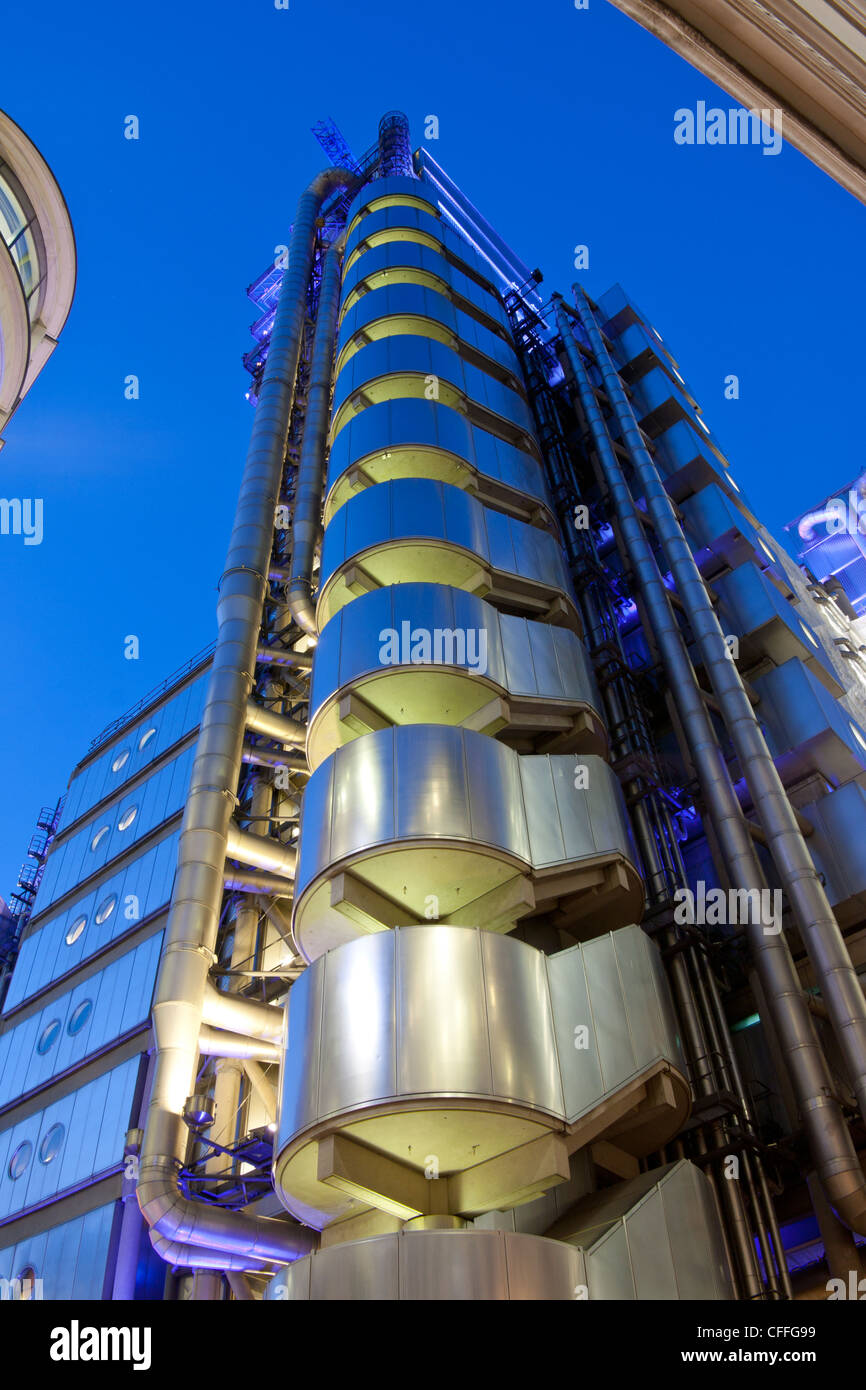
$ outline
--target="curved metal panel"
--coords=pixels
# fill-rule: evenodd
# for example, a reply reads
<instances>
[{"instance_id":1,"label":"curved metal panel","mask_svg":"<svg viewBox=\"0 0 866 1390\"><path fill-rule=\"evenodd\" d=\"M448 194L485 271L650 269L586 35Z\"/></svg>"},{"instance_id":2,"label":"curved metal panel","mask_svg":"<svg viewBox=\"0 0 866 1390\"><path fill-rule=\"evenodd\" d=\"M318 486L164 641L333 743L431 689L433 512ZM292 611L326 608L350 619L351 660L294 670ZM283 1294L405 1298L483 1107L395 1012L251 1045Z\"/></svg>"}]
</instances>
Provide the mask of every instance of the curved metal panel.
<instances>
[{"instance_id":1,"label":"curved metal panel","mask_svg":"<svg viewBox=\"0 0 866 1390\"><path fill-rule=\"evenodd\" d=\"M398 1059L397 1094L429 1093L490 1095L494 1093L485 1002L485 977L482 965L481 932L434 926L386 934L396 941L399 978L396 1022ZM468 997L477 1000L474 1010L466 1010Z\"/></svg>"},{"instance_id":2,"label":"curved metal panel","mask_svg":"<svg viewBox=\"0 0 866 1390\"><path fill-rule=\"evenodd\" d=\"M410 1186L404 1201L420 1212L463 1217L500 1206L502 1194L518 1189L529 1202L540 1189L524 1182L503 1189L496 1174L478 1177L477 1166L546 1135L576 1128L590 1142L605 1132L607 1114L619 1125L617 1144L638 1155L653 1150L681 1126L689 1106L678 1039L668 1031L648 958L655 948L636 926L548 958L513 936L496 936L482 929L430 924L368 936L328 953L311 966L290 1002L289 1044L283 1067L279 1136L275 1159L276 1186L289 1210L317 1228L376 1202L376 1175L353 1189L321 1173L321 1145L340 1133L362 1155L384 1155L398 1164ZM661 1116L653 1102L643 1115L640 1079L663 1073L669 1078L677 1099ZM470 1186L434 1192L411 1175L427 1177L431 1151L439 1167L436 1177L469 1173ZM610 1100L628 1086L635 1121L624 1128L621 1108L611 1112ZM623 988L617 955L644 963ZM541 1191L562 1180L547 1169L537 1171ZM387 1195L395 1179L392 1165L380 1190Z\"/></svg>"},{"instance_id":3,"label":"curved metal panel","mask_svg":"<svg viewBox=\"0 0 866 1390\"><path fill-rule=\"evenodd\" d=\"M440 567L436 576L443 583L475 590L482 586L494 602L500 597L511 607L534 607L537 612L560 596L566 604L562 619L571 627L580 628L563 554L553 534L489 509L459 489L427 479L409 478L383 483L358 494L336 513L325 533L322 551L317 618L320 632L338 609L357 596L359 580L345 572L362 573L362 585L368 589L390 584L431 579L431 564ZM491 578L477 572L479 566L492 568Z\"/></svg>"},{"instance_id":4,"label":"curved metal panel","mask_svg":"<svg viewBox=\"0 0 866 1390\"><path fill-rule=\"evenodd\" d=\"M494 1094L513 1096L515 1100L557 1114L563 1114L562 1085L552 1017L545 955L533 949L529 955L514 950L515 943L511 938L487 933L479 933L484 969L484 981Z\"/></svg>"},{"instance_id":5,"label":"curved metal panel","mask_svg":"<svg viewBox=\"0 0 866 1390\"><path fill-rule=\"evenodd\" d=\"M441 249L461 267L483 283L499 304L498 291L490 278L490 268L459 234L432 212L410 206L405 205L386 207L367 214L348 231L344 266L347 274L373 249L392 240L410 245L410 237L417 236L424 238L423 244ZM504 309L500 306L498 312L504 327L509 326Z\"/></svg>"},{"instance_id":6,"label":"curved metal panel","mask_svg":"<svg viewBox=\"0 0 866 1390\"><path fill-rule=\"evenodd\" d=\"M336 350L340 373L344 369L346 351L357 336L356 351L363 347L368 338L378 336L372 332L374 325L381 324L383 337L389 318L397 322L390 335L429 336L432 340L435 334L434 323L448 334L450 346L459 352L461 343L489 360L489 365L478 363L490 374L507 373L515 387L521 383L521 369L513 347L498 334L453 304L442 292L430 287L408 283L381 286L370 290L345 313L338 335ZM407 318L420 321L416 329L402 328L398 325ZM428 321L432 326L425 330L424 323Z\"/></svg>"},{"instance_id":7,"label":"curved metal panel","mask_svg":"<svg viewBox=\"0 0 866 1390\"><path fill-rule=\"evenodd\" d=\"M273 1277L264 1296L269 1300L318 1299L460 1301L465 1299L573 1301L576 1288L586 1282L582 1252L556 1241L521 1233L468 1230L460 1231L404 1231L341 1244L302 1259Z\"/></svg>"},{"instance_id":8,"label":"curved metal panel","mask_svg":"<svg viewBox=\"0 0 866 1390\"><path fill-rule=\"evenodd\" d=\"M463 398L482 406L485 411L532 439L534 426L524 396L463 360L455 351L441 343L421 337L395 335L364 346L343 366L336 379L334 390L332 438L336 438L349 419L344 408L353 399L357 400L356 413L376 401L409 394L407 385L396 388L387 378L412 376L420 379L413 395L430 398L430 381L435 378L437 393L446 382Z\"/></svg>"},{"instance_id":9,"label":"curved metal panel","mask_svg":"<svg viewBox=\"0 0 866 1390\"><path fill-rule=\"evenodd\" d=\"M523 495L528 509L538 503L550 512L550 501L539 461L526 451L470 422L467 416L440 402L405 396L369 406L345 425L334 440L329 459L325 525L356 489L402 477L422 476L467 487L473 480L484 489L484 479Z\"/></svg>"},{"instance_id":10,"label":"curved metal panel","mask_svg":"<svg viewBox=\"0 0 866 1390\"><path fill-rule=\"evenodd\" d=\"M425 272L441 280L448 289L468 301L506 330L508 326L499 298L492 286L482 286L476 278L467 274L445 255L444 248L436 250L414 240L388 242L371 248L351 264L343 279L342 298L344 304L354 291L372 278L404 269ZM472 254L467 246L467 254Z\"/></svg>"},{"instance_id":11,"label":"curved metal panel","mask_svg":"<svg viewBox=\"0 0 866 1390\"><path fill-rule=\"evenodd\" d=\"M371 732L339 748L312 774L304 800L293 921L297 944L308 959L363 932L423 920L433 893L440 917L471 923L474 909L486 920L485 895L518 875L536 882L544 899L549 891L568 913L583 919L581 935L596 935L634 917L643 900L635 855L615 774L598 755L581 755L589 774L588 786L574 787L574 755L520 755L487 735L448 725L410 725ZM344 894L330 901L336 874L360 875L375 901L370 909L351 905ZM529 909L525 896L489 919L494 930L506 930ZM578 899L592 886L592 915L587 917Z\"/></svg>"},{"instance_id":12,"label":"curved metal panel","mask_svg":"<svg viewBox=\"0 0 866 1390\"><path fill-rule=\"evenodd\" d=\"M504 699L517 700L523 740L531 734L531 708L538 710L540 737L550 738L548 716L558 710L583 717L562 747L580 747L593 752L604 748L598 695L583 644L573 631L501 613L475 595L445 585L406 583L359 595L350 609L342 608L322 631L313 663L306 756L315 769L334 749L369 730L365 718L393 724L440 723L461 725L499 693ZM355 691L364 706L340 704ZM508 742L509 724L505 721L500 734Z\"/></svg>"},{"instance_id":13,"label":"curved metal panel","mask_svg":"<svg viewBox=\"0 0 866 1390\"><path fill-rule=\"evenodd\" d=\"M435 192L424 181L407 176L394 175L368 181L355 196L350 204L346 214L346 223L350 228L356 217L367 208L385 199L398 199L402 196L427 203L432 215L438 217L439 213Z\"/></svg>"}]
</instances>

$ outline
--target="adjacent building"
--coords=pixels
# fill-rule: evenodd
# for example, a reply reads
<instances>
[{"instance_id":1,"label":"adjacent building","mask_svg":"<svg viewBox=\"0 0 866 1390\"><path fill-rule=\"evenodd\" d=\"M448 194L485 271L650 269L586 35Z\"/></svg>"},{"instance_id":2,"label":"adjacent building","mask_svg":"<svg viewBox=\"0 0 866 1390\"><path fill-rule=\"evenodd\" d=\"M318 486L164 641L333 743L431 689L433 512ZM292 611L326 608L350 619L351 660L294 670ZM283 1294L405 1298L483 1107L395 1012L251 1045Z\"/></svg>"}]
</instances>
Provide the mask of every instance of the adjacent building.
<instances>
[{"instance_id":1,"label":"adjacent building","mask_svg":"<svg viewBox=\"0 0 866 1390\"><path fill-rule=\"evenodd\" d=\"M75 284L76 256L72 226L62 193L40 152L8 115L0 111L0 434L53 351L70 309Z\"/></svg>"},{"instance_id":2,"label":"adjacent building","mask_svg":"<svg viewBox=\"0 0 866 1390\"><path fill-rule=\"evenodd\" d=\"M783 113L780 123L783 137L859 199L866 202L866 20L855 0L690 0L612 0L616 5L751 110Z\"/></svg>"},{"instance_id":3,"label":"adjacent building","mask_svg":"<svg viewBox=\"0 0 866 1390\"><path fill-rule=\"evenodd\" d=\"M54 1298L768 1300L827 1296L828 1280L859 1271L866 1216L861 1116L866 1102L866 857L861 829L866 793L866 673L851 614L763 528L669 347L626 292L551 294L392 112L358 160L327 123L318 134L334 160L300 195L288 253L253 283L255 345L246 358L256 416L218 602L216 644L101 735L74 772L0 1021L0 1274Z\"/></svg>"}]
</instances>

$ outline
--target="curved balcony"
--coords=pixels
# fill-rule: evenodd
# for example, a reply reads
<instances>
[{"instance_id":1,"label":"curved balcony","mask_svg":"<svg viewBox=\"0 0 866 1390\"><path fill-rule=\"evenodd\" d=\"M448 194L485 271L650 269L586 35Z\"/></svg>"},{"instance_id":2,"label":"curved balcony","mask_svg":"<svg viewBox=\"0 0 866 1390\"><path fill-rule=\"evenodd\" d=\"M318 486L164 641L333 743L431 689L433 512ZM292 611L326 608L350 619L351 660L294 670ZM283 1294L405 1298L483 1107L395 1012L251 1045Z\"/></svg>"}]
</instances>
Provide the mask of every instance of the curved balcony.
<instances>
[{"instance_id":1,"label":"curved balcony","mask_svg":"<svg viewBox=\"0 0 866 1390\"><path fill-rule=\"evenodd\" d=\"M552 534L487 508L460 489L426 479L406 478L372 487L349 500L332 519L325 532L322 552L317 617L319 632L340 609L365 592L395 584L436 581L489 598L497 607L569 626L580 634L581 627L562 551Z\"/></svg>"},{"instance_id":2,"label":"curved balcony","mask_svg":"<svg viewBox=\"0 0 866 1390\"><path fill-rule=\"evenodd\" d=\"M307 961L361 935L431 919L509 932L517 921L545 913L577 939L592 937L640 916L644 900L636 855L616 776L600 757L589 755L521 755L487 735L454 726L425 724L400 726L371 732L339 748L316 769L305 789L293 918L294 938Z\"/></svg>"},{"instance_id":3,"label":"curved balcony","mask_svg":"<svg viewBox=\"0 0 866 1390\"><path fill-rule=\"evenodd\" d=\"M489 327L510 341L508 320L499 298L493 288L479 284L477 279L462 271L444 253L444 248L434 248L409 240L389 242L370 249L362 259L356 259L343 276L341 317L368 292L386 285L409 283L425 285L455 300L459 306L480 314Z\"/></svg>"},{"instance_id":4,"label":"curved balcony","mask_svg":"<svg viewBox=\"0 0 866 1390\"><path fill-rule=\"evenodd\" d=\"M341 370L335 383L331 435L332 442L355 415L381 401L410 397L440 400L467 413L473 422L516 444L533 449L533 425L530 412L522 393L509 388L441 343L422 337L395 335L362 347Z\"/></svg>"},{"instance_id":5,"label":"curved balcony","mask_svg":"<svg viewBox=\"0 0 866 1390\"><path fill-rule=\"evenodd\" d=\"M401 175L392 176L370 180L362 187L349 205L346 216L346 223L349 234L353 233L355 226L367 216L383 209L397 206L414 208L422 210L438 219L439 211L436 195L427 183L419 179Z\"/></svg>"},{"instance_id":6,"label":"curved balcony","mask_svg":"<svg viewBox=\"0 0 866 1390\"><path fill-rule=\"evenodd\" d=\"M354 495L371 485L400 478L425 478L439 481L473 492L482 503L526 521L555 524L541 465L533 455L471 423L466 415L439 402L408 398L383 402L360 413L341 430L330 451L324 521L327 527L337 510Z\"/></svg>"},{"instance_id":7,"label":"curved balcony","mask_svg":"<svg viewBox=\"0 0 866 1390\"><path fill-rule=\"evenodd\" d=\"M393 206L370 213L359 221L347 237L344 265L344 277L352 272L356 264L376 248L395 242L424 246L443 255L463 273L467 274L499 303L498 291L490 277L490 267L457 232L440 218L429 211L413 207Z\"/></svg>"},{"instance_id":8,"label":"curved balcony","mask_svg":"<svg viewBox=\"0 0 866 1390\"><path fill-rule=\"evenodd\" d=\"M397 335L420 336L442 342L468 362L516 391L523 392L520 364L510 341L455 305L438 289L410 283L386 285L368 291L344 316L338 337L336 372L340 374L355 355L369 343Z\"/></svg>"},{"instance_id":9,"label":"curved balcony","mask_svg":"<svg viewBox=\"0 0 866 1390\"><path fill-rule=\"evenodd\" d=\"M274 1169L279 1199L294 1216L317 1229L357 1218L372 1208L403 1221L433 1216L465 1219L528 1202L570 1178L569 1155L607 1136L635 1160L667 1141L685 1122L691 1099L670 995L657 948L635 925L548 957L517 939L481 930L429 924L365 937L319 958L292 988Z\"/></svg>"},{"instance_id":10,"label":"curved balcony","mask_svg":"<svg viewBox=\"0 0 866 1390\"><path fill-rule=\"evenodd\" d=\"M570 630L503 614L473 595L437 584L407 584L381 589L358 598L351 608L339 611L321 634L313 666L307 745L308 762L313 769L339 747L366 732L395 725L435 723L458 725L491 734L523 753L578 751L605 755L607 744L591 667L580 639Z\"/></svg>"}]
</instances>

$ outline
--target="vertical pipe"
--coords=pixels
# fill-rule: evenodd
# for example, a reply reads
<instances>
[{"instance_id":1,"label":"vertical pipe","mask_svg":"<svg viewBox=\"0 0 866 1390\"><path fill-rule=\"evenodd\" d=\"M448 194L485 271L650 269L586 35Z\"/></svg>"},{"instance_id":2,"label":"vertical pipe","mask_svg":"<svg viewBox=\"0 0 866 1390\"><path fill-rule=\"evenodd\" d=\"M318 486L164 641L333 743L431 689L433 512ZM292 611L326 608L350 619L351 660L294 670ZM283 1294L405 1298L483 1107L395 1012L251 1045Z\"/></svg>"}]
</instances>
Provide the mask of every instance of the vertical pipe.
<instances>
[{"instance_id":1,"label":"vertical pipe","mask_svg":"<svg viewBox=\"0 0 866 1390\"><path fill-rule=\"evenodd\" d=\"M795 916L818 981L863 1115L866 1121L866 1000L839 928L741 678L730 653L705 584L643 437L585 295L575 286L575 299L625 444L646 497L647 506L689 620L783 886Z\"/></svg>"},{"instance_id":2,"label":"vertical pipe","mask_svg":"<svg viewBox=\"0 0 866 1390\"><path fill-rule=\"evenodd\" d=\"M187 1146L182 1111L194 1078L204 997L217 940L228 841L242 760L247 701L252 685L274 536L275 505L280 491L288 430L303 339L307 287L312 269L316 220L324 199L335 189L351 185L354 175L331 168L318 175L299 200L247 457L217 609L218 633L179 842L178 868L153 1010L157 1065L142 1154L138 1190L140 1205L154 1235L163 1243L214 1245L249 1257L295 1258L313 1247L312 1233L272 1220L222 1210L185 1199L177 1187L177 1172Z\"/></svg>"},{"instance_id":3,"label":"vertical pipe","mask_svg":"<svg viewBox=\"0 0 866 1390\"><path fill-rule=\"evenodd\" d=\"M641 588L676 708L683 726L714 829L733 883L748 891L762 886L763 878L745 820L701 694L682 634L671 609L669 598L603 420L562 301L557 297L557 322L637 580ZM866 1234L866 1183L848 1132L784 935L766 932L749 912L745 930L795 1086L800 1112L823 1184L833 1205L852 1228Z\"/></svg>"}]
</instances>

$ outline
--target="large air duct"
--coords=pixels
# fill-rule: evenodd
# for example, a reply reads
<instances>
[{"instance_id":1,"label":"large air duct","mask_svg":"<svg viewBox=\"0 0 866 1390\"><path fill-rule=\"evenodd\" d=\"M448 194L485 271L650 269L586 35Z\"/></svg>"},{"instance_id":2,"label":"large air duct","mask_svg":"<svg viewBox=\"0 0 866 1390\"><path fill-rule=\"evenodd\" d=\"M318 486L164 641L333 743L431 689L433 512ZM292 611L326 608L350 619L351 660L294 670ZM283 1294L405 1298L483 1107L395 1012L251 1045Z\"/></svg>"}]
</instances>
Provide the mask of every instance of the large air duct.
<instances>
[{"instance_id":1,"label":"large air duct","mask_svg":"<svg viewBox=\"0 0 866 1390\"><path fill-rule=\"evenodd\" d=\"M184 1249L182 1263L214 1267L208 1249L255 1261L291 1261L314 1248L314 1233L279 1221L226 1211L186 1199L177 1186L188 1137L182 1116L185 1101L193 1089L205 997L216 949L228 843L242 759L248 700L253 683L273 542L275 509L281 486L287 436L303 339L307 288L312 270L317 217L327 195L354 182L354 174L330 168L317 176L299 200L247 457L217 609L218 634L180 838L177 875L153 1011L156 1048L154 1078L140 1164L138 1199L153 1236L164 1248L205 1246L199 1257ZM247 1267L225 1258L221 1266Z\"/></svg>"},{"instance_id":2,"label":"large air duct","mask_svg":"<svg viewBox=\"0 0 866 1390\"><path fill-rule=\"evenodd\" d=\"M732 882L746 891L762 887L763 879L746 822L708 715L682 634L672 611L666 589L606 427L561 298L557 297L557 322L630 561L634 571L701 786ZM834 1087L814 1031L811 1015L784 936L766 932L751 912L745 928L777 1034L784 1052L819 1175L829 1199L846 1224L866 1235L866 1182L834 1092Z\"/></svg>"},{"instance_id":3,"label":"large air duct","mask_svg":"<svg viewBox=\"0 0 866 1390\"><path fill-rule=\"evenodd\" d=\"M781 883L796 919L854 1087L864 1121L866 1117L866 999L794 812L716 615L704 582L643 437L585 295L575 286L575 301L637 477L643 489L649 514L672 573L741 767Z\"/></svg>"},{"instance_id":4,"label":"large air duct","mask_svg":"<svg viewBox=\"0 0 866 1390\"><path fill-rule=\"evenodd\" d=\"M334 349L340 296L342 251L346 240L344 235L325 254L315 332L302 447L296 483L292 531L292 576L286 587L286 594L292 616L299 627L315 638L317 631L315 612L311 596L314 555L321 529L322 498L324 487L325 453L329 421Z\"/></svg>"}]
</instances>

